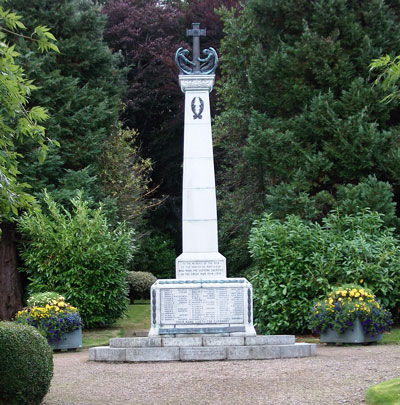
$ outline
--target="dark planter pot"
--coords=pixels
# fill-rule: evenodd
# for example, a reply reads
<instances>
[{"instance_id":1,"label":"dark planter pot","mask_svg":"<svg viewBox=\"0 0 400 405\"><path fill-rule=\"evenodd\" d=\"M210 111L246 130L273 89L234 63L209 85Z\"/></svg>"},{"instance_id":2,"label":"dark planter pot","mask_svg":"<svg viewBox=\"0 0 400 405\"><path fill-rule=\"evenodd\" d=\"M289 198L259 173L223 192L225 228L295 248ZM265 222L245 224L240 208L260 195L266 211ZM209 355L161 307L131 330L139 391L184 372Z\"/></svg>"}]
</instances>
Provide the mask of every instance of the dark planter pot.
<instances>
[{"instance_id":1,"label":"dark planter pot","mask_svg":"<svg viewBox=\"0 0 400 405\"><path fill-rule=\"evenodd\" d=\"M81 328L77 329L77 330L64 334L60 342L56 343L50 343L51 348L54 350L71 349L75 349L82 348L82 332Z\"/></svg>"},{"instance_id":2,"label":"dark planter pot","mask_svg":"<svg viewBox=\"0 0 400 405\"><path fill-rule=\"evenodd\" d=\"M332 329L329 329L321 333L320 338L320 343L370 343L380 341L382 338L382 334L372 337L367 336L363 330L361 323L358 319L354 322L353 327L349 328L343 333L338 333Z\"/></svg>"}]
</instances>

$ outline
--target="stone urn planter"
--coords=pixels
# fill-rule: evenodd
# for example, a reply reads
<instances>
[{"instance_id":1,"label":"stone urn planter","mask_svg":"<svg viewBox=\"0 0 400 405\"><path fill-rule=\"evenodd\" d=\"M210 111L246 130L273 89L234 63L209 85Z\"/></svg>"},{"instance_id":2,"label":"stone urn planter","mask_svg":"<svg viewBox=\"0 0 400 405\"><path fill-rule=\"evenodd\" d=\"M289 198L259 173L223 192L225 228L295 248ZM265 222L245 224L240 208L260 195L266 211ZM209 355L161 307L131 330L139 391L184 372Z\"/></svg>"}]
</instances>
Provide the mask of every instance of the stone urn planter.
<instances>
[{"instance_id":1,"label":"stone urn planter","mask_svg":"<svg viewBox=\"0 0 400 405\"><path fill-rule=\"evenodd\" d=\"M370 343L376 342L382 340L382 334L377 335L373 337L367 336L363 329L360 320L356 319L353 326L342 333L339 333L332 329L328 329L320 334L320 343L351 343L355 344Z\"/></svg>"},{"instance_id":2,"label":"stone urn planter","mask_svg":"<svg viewBox=\"0 0 400 405\"><path fill-rule=\"evenodd\" d=\"M70 332L64 334L59 342L50 343L50 347L54 350L73 349L78 349L82 348L82 329L80 328Z\"/></svg>"},{"instance_id":3,"label":"stone urn planter","mask_svg":"<svg viewBox=\"0 0 400 405\"><path fill-rule=\"evenodd\" d=\"M310 313L309 326L313 333L320 333L320 343L360 343L364 344L376 342L382 339L383 333L390 330L393 323L391 313L380 304L371 290L361 286L352 284L347 284L335 288L329 293L325 299L315 302Z\"/></svg>"}]
</instances>

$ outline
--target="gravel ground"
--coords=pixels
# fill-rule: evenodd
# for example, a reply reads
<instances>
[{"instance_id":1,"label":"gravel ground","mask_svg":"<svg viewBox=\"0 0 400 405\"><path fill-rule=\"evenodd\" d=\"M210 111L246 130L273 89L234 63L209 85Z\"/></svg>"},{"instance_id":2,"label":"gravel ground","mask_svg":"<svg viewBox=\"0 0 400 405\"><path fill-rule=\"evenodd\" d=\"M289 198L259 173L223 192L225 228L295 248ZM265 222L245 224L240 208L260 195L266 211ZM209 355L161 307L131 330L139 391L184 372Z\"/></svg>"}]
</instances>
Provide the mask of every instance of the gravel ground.
<instances>
[{"instance_id":1,"label":"gravel ground","mask_svg":"<svg viewBox=\"0 0 400 405\"><path fill-rule=\"evenodd\" d=\"M111 363L88 362L88 351L59 353L54 355L54 375L50 390L43 403L47 405L60 404L133 404L137 405L148 404L307 404L315 405L326 404L364 404L365 391L368 387L388 379L400 376L400 346L388 345L362 346L330 346L318 345L316 358L246 361L143 363Z\"/></svg>"}]
</instances>

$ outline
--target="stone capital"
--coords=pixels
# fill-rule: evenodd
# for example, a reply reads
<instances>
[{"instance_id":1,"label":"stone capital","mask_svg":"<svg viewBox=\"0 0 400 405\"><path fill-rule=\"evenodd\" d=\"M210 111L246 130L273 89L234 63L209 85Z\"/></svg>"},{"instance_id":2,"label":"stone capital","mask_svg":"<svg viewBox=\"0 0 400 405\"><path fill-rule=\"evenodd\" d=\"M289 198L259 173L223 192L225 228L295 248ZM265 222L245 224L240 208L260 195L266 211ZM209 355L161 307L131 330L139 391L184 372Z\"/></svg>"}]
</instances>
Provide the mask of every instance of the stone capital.
<instances>
[{"instance_id":1,"label":"stone capital","mask_svg":"<svg viewBox=\"0 0 400 405\"><path fill-rule=\"evenodd\" d=\"M179 81L182 92L191 91L206 91L210 92L212 91L215 79L215 75L195 75L179 75Z\"/></svg>"}]
</instances>

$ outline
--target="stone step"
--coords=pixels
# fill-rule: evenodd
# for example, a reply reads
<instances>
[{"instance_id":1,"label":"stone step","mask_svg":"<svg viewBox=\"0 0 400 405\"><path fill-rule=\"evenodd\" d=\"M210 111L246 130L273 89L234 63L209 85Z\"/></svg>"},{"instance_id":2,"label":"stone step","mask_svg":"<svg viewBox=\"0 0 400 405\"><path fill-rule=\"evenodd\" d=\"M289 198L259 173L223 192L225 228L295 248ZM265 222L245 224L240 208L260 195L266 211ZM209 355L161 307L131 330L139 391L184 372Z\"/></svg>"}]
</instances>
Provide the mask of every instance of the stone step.
<instances>
[{"instance_id":1,"label":"stone step","mask_svg":"<svg viewBox=\"0 0 400 405\"><path fill-rule=\"evenodd\" d=\"M261 335L259 336L229 336L225 337L217 336L172 337L143 337L121 338L114 338L110 339L110 348L136 348L159 347L199 347L222 346L254 346L277 345L291 345L295 343L295 335Z\"/></svg>"},{"instance_id":2,"label":"stone step","mask_svg":"<svg viewBox=\"0 0 400 405\"><path fill-rule=\"evenodd\" d=\"M274 344L260 345L239 345L231 346L227 345L203 346L179 346L181 347L167 346L137 347L109 347L109 346L89 348L89 360L93 361L114 362L147 362L170 361L193 361L226 360L248 360L277 359L301 357L307 357L316 355L316 344L297 343L296 344L278 345Z\"/></svg>"}]
</instances>

